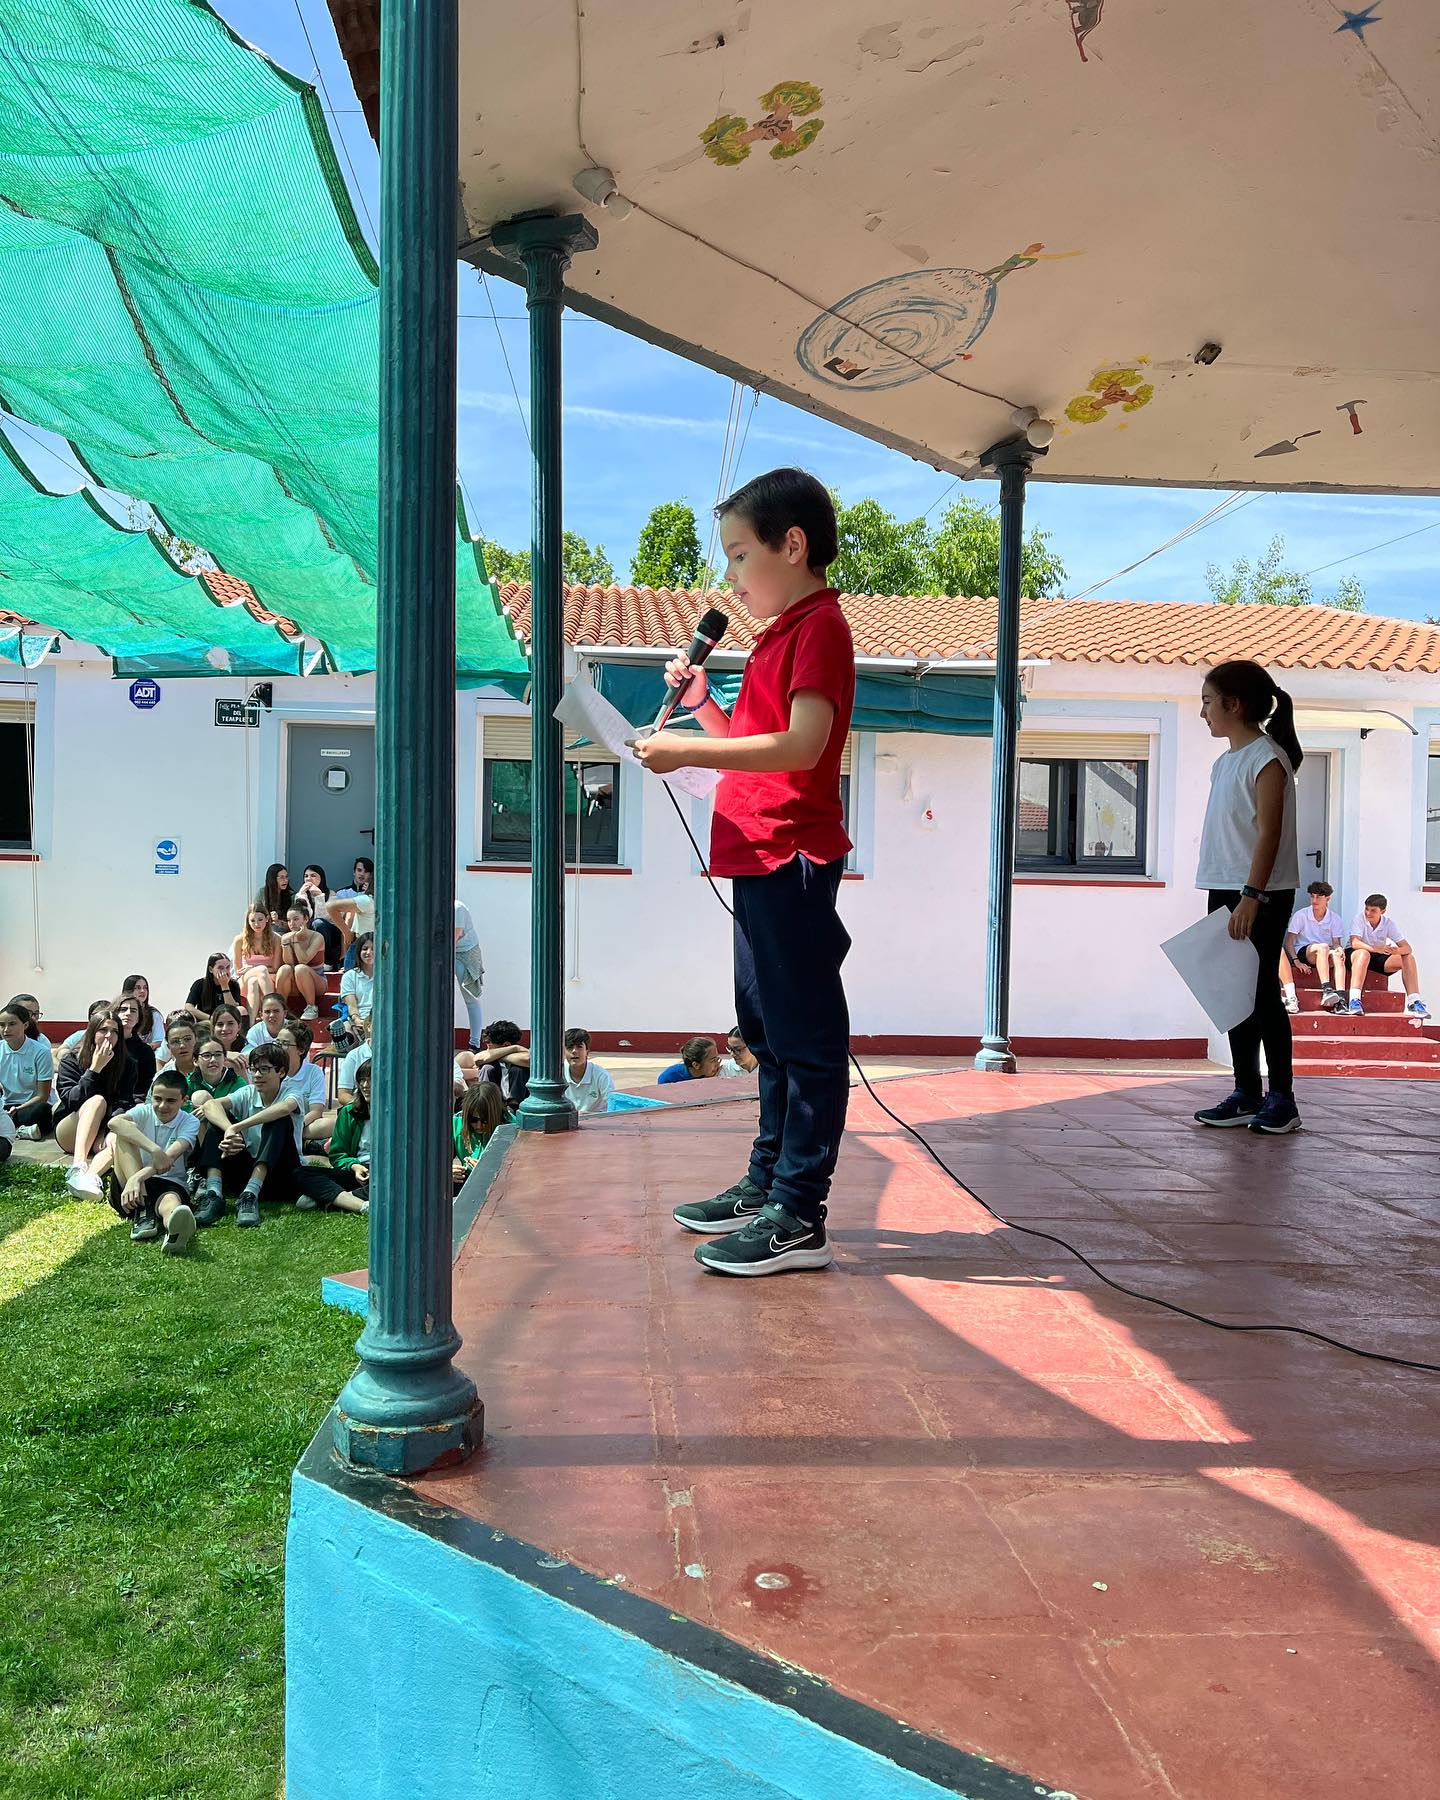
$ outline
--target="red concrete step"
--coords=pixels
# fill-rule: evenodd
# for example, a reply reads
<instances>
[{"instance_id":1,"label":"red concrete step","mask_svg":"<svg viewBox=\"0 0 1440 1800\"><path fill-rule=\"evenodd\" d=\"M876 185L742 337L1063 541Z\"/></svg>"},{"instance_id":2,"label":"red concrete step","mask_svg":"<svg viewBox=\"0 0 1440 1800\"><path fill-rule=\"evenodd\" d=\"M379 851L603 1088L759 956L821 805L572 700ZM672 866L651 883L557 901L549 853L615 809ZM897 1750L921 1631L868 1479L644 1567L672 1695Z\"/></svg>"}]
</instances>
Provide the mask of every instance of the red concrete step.
<instances>
[{"instance_id":1,"label":"red concrete step","mask_svg":"<svg viewBox=\"0 0 1440 1800\"><path fill-rule=\"evenodd\" d=\"M1423 1025L1395 1012L1377 1013L1370 1011L1363 1015L1304 1011L1292 1017L1292 1031L1296 1037L1332 1036L1338 1039L1354 1037L1397 1037L1407 1041L1410 1034L1427 1030L1440 1032L1440 1027Z\"/></svg>"},{"instance_id":2,"label":"red concrete step","mask_svg":"<svg viewBox=\"0 0 1440 1800\"><path fill-rule=\"evenodd\" d=\"M1366 1010L1366 1015L1384 1017L1403 1013L1406 998L1399 989L1391 990L1371 989L1367 987L1362 996ZM1322 1013L1320 990L1316 987L1307 988L1297 983L1297 998L1302 1016Z\"/></svg>"},{"instance_id":3,"label":"red concrete step","mask_svg":"<svg viewBox=\"0 0 1440 1800\"><path fill-rule=\"evenodd\" d=\"M1390 1037L1305 1037L1296 1039L1296 1053L1313 1060L1331 1063L1339 1060L1355 1062L1384 1061L1401 1061L1426 1064L1440 1061L1440 1041L1413 1030L1409 1035Z\"/></svg>"},{"instance_id":4,"label":"red concrete step","mask_svg":"<svg viewBox=\"0 0 1440 1800\"><path fill-rule=\"evenodd\" d=\"M1440 1062L1382 1061L1347 1060L1325 1061L1301 1057L1294 1061L1294 1072L1297 1077L1383 1078L1405 1080L1440 1080Z\"/></svg>"}]
</instances>

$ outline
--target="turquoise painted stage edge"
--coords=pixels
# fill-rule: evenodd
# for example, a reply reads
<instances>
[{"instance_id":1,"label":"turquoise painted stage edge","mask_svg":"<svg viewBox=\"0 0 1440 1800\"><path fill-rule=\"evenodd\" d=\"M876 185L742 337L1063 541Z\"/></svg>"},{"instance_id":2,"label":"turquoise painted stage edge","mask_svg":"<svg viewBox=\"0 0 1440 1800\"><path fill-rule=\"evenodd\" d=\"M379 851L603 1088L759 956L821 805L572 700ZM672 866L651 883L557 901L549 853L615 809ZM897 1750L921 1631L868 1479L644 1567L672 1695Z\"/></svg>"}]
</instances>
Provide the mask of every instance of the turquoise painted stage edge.
<instances>
[{"instance_id":1,"label":"turquoise painted stage edge","mask_svg":"<svg viewBox=\"0 0 1440 1800\"><path fill-rule=\"evenodd\" d=\"M420 1500L402 1483L345 1469L332 1453L328 1419L294 1473L287 1547L287 1800L634 1800L929 1800L944 1794L975 1800L1069 1800L1043 1784L928 1738L794 1670L521 1542Z\"/></svg>"}]
</instances>

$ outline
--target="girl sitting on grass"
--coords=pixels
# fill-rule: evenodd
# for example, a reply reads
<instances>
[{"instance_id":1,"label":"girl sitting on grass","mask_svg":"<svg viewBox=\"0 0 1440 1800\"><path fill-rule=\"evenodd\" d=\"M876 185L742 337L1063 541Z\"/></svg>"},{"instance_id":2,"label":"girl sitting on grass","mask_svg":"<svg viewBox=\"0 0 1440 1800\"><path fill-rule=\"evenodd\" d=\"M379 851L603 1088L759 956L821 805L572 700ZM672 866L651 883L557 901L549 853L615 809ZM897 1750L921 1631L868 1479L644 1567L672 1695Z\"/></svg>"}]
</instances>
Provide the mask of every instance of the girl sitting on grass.
<instances>
[{"instance_id":1,"label":"girl sitting on grass","mask_svg":"<svg viewBox=\"0 0 1440 1800\"><path fill-rule=\"evenodd\" d=\"M371 1119L372 1067L367 1061L357 1071L353 1101L340 1108L330 1141L329 1159L334 1176L349 1190L368 1202L371 1146Z\"/></svg>"},{"instance_id":2,"label":"girl sitting on grass","mask_svg":"<svg viewBox=\"0 0 1440 1800\"><path fill-rule=\"evenodd\" d=\"M73 1156L65 1182L71 1193L98 1198L102 1193L102 1176L109 1168L113 1157L105 1144L105 1133L114 1118L137 1103L135 1062L124 1051L122 1026L109 1011L90 1021L79 1048L63 1052L57 1076L58 1102L56 1108L55 1137L60 1148Z\"/></svg>"},{"instance_id":3,"label":"girl sitting on grass","mask_svg":"<svg viewBox=\"0 0 1440 1800\"><path fill-rule=\"evenodd\" d=\"M475 1164L496 1128L505 1122L505 1105L499 1087L491 1083L479 1082L468 1090L453 1119L454 1157L453 1172L457 1184L461 1182Z\"/></svg>"}]
</instances>

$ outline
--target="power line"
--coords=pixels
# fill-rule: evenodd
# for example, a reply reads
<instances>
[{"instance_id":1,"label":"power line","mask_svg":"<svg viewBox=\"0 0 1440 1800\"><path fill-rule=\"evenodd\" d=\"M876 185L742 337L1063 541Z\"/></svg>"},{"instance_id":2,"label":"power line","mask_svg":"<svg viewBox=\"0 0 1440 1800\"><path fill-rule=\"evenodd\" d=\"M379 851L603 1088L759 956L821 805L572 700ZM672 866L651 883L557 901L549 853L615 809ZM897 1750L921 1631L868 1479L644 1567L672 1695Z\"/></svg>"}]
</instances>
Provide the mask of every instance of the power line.
<instances>
[{"instance_id":1,"label":"power line","mask_svg":"<svg viewBox=\"0 0 1440 1800\"><path fill-rule=\"evenodd\" d=\"M355 194L363 213L373 241L378 245L378 236L347 144L342 132L338 130L333 134L338 142L351 176ZM333 106L320 62L299 0L293 0L296 13L313 62L318 83L326 104L325 109L333 116L338 116Z\"/></svg>"},{"instance_id":2,"label":"power line","mask_svg":"<svg viewBox=\"0 0 1440 1800\"><path fill-rule=\"evenodd\" d=\"M529 427L499 322L499 317L495 310L485 273L477 269L482 290L487 300L497 339L528 447L533 451Z\"/></svg>"},{"instance_id":3,"label":"power line","mask_svg":"<svg viewBox=\"0 0 1440 1800\"><path fill-rule=\"evenodd\" d=\"M1088 598L1104 587L1126 575L1217 521L1220 517L1230 511L1237 512L1257 500L1267 497L1267 491L1254 492L1242 498L1240 491L1231 494L1140 558L1103 579L1068 597L1073 600Z\"/></svg>"},{"instance_id":4,"label":"power line","mask_svg":"<svg viewBox=\"0 0 1440 1800\"><path fill-rule=\"evenodd\" d=\"M1435 529L1440 528L1440 519L1430 524L1405 533L1371 546L1361 551L1352 553L1304 572L1304 578L1320 573L1346 562L1356 560L1383 548Z\"/></svg>"}]
</instances>

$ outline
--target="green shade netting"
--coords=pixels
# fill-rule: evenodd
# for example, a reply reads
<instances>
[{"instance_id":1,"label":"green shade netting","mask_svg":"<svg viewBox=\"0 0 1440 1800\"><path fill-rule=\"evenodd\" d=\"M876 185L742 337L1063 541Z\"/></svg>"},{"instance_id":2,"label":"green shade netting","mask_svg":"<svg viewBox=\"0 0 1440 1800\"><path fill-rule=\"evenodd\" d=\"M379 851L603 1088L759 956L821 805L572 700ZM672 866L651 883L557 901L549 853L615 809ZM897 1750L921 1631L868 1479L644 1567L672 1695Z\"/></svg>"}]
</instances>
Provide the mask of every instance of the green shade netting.
<instances>
[{"instance_id":1,"label":"green shade netting","mask_svg":"<svg viewBox=\"0 0 1440 1800\"><path fill-rule=\"evenodd\" d=\"M322 640L338 668L373 668L378 479L378 301L375 266L355 220L315 93L239 41L200 0L5 0L0 9L0 197L10 210L0 212L0 394L13 412L66 437L100 484L150 500L172 531L205 546L227 571L249 580L265 604ZM469 677L525 667L469 542L457 536L460 668Z\"/></svg>"},{"instance_id":2,"label":"green shade netting","mask_svg":"<svg viewBox=\"0 0 1440 1800\"><path fill-rule=\"evenodd\" d=\"M48 632L34 632L26 628L0 623L0 660L15 663L27 668L35 668L58 647L59 639L55 634Z\"/></svg>"},{"instance_id":3,"label":"green shade netting","mask_svg":"<svg viewBox=\"0 0 1440 1800\"><path fill-rule=\"evenodd\" d=\"M897 672L858 670L852 726L857 731L890 732L910 731L948 735L991 736L993 719L993 679L988 675ZM592 663L595 686L630 722L639 725L654 721L664 687L660 664L610 663L597 659ZM710 681L717 700L727 711L733 706L740 682L739 672L712 673Z\"/></svg>"},{"instance_id":4,"label":"green shade netting","mask_svg":"<svg viewBox=\"0 0 1440 1800\"><path fill-rule=\"evenodd\" d=\"M119 666L143 663L143 672L299 674L301 652L272 626L262 625L242 606L219 606L199 579L180 570L157 539L147 532L126 532L105 514L88 492L57 496L38 488L0 437L0 543L0 600L10 612L35 619L103 649Z\"/></svg>"}]
</instances>

